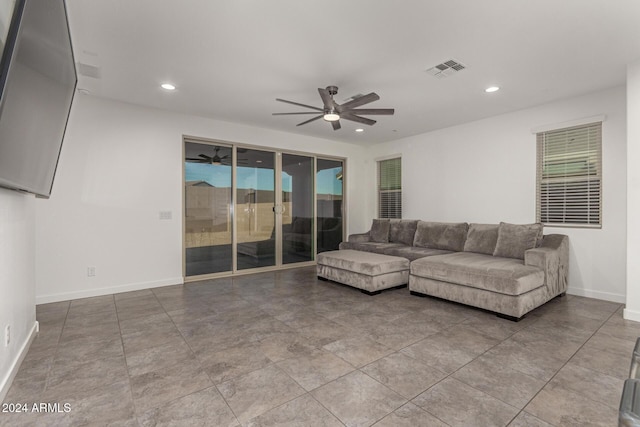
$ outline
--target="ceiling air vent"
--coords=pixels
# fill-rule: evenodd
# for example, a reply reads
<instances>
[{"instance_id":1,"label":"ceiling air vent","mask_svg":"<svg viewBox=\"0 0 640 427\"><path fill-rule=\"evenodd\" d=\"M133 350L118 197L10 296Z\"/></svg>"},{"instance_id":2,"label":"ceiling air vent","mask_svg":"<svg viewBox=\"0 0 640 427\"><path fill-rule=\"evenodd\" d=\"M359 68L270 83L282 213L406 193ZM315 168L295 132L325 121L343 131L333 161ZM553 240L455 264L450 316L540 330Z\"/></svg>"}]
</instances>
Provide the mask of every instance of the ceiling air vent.
<instances>
[{"instance_id":1,"label":"ceiling air vent","mask_svg":"<svg viewBox=\"0 0 640 427\"><path fill-rule=\"evenodd\" d=\"M449 60L444 62L426 70L427 73L435 77L440 78L444 78L463 70L467 67L455 60Z\"/></svg>"},{"instance_id":2,"label":"ceiling air vent","mask_svg":"<svg viewBox=\"0 0 640 427\"><path fill-rule=\"evenodd\" d=\"M88 77L99 79L101 78L101 71L99 67L79 62L77 64L79 74Z\"/></svg>"}]
</instances>

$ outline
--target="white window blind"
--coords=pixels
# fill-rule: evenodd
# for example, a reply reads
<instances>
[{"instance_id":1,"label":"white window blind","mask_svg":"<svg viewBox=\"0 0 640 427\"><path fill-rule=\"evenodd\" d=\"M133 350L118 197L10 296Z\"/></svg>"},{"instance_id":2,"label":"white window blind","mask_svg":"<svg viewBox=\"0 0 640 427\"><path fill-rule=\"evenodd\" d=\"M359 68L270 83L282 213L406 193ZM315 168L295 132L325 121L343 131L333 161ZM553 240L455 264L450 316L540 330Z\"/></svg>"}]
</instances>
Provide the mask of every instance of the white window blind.
<instances>
[{"instance_id":1,"label":"white window blind","mask_svg":"<svg viewBox=\"0 0 640 427\"><path fill-rule=\"evenodd\" d=\"M602 160L601 156L602 122L537 133L537 181L536 214L537 221L550 225L573 225L588 227L600 227L602 206Z\"/></svg>"},{"instance_id":2,"label":"white window blind","mask_svg":"<svg viewBox=\"0 0 640 427\"><path fill-rule=\"evenodd\" d=\"M402 218L402 202L401 179L401 158L395 158L391 159L378 161L378 218Z\"/></svg>"}]
</instances>

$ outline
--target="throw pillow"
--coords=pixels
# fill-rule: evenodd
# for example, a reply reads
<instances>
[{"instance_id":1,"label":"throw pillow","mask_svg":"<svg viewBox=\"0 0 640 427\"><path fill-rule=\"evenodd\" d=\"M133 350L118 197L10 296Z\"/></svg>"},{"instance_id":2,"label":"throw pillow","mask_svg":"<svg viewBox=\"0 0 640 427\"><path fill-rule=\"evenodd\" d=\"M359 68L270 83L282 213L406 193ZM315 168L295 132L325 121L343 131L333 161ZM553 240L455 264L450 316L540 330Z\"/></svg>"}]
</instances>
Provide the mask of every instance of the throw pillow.
<instances>
[{"instance_id":1,"label":"throw pillow","mask_svg":"<svg viewBox=\"0 0 640 427\"><path fill-rule=\"evenodd\" d=\"M517 225L501 222L499 228L497 242L493 255L501 257L524 259L524 252L529 249L535 248L541 238L543 231L543 227L541 223Z\"/></svg>"},{"instance_id":2,"label":"throw pillow","mask_svg":"<svg viewBox=\"0 0 640 427\"><path fill-rule=\"evenodd\" d=\"M384 243L388 243L389 239L389 219L373 219L372 226L370 232L370 240L373 242Z\"/></svg>"},{"instance_id":3,"label":"throw pillow","mask_svg":"<svg viewBox=\"0 0 640 427\"><path fill-rule=\"evenodd\" d=\"M464 251L484 254L493 255L495 250L498 238L499 226L498 224L477 224L473 223L469 224L469 228L466 241L464 247Z\"/></svg>"}]
</instances>

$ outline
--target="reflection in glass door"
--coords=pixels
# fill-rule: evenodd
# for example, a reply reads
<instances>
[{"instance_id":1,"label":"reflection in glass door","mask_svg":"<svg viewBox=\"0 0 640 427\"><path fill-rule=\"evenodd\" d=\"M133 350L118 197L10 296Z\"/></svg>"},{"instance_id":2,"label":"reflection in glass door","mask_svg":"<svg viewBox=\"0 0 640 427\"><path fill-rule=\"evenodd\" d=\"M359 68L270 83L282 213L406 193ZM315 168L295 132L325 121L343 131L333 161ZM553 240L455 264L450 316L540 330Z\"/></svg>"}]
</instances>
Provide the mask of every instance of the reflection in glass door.
<instances>
[{"instance_id":1,"label":"reflection in glass door","mask_svg":"<svg viewBox=\"0 0 640 427\"><path fill-rule=\"evenodd\" d=\"M232 233L231 218L232 148L224 146L186 142L185 147L185 246L186 277L228 271L232 271Z\"/></svg>"},{"instance_id":2,"label":"reflection in glass door","mask_svg":"<svg viewBox=\"0 0 640 427\"><path fill-rule=\"evenodd\" d=\"M317 253L333 250L337 250L339 245L343 238L343 161L339 160L317 159L316 186L317 218Z\"/></svg>"},{"instance_id":3,"label":"reflection in glass door","mask_svg":"<svg viewBox=\"0 0 640 427\"><path fill-rule=\"evenodd\" d=\"M313 157L295 155L282 153L282 177L282 263L286 264L313 260L314 233L313 178Z\"/></svg>"},{"instance_id":4,"label":"reflection in glass door","mask_svg":"<svg viewBox=\"0 0 640 427\"><path fill-rule=\"evenodd\" d=\"M275 152L250 149L242 149L236 170L236 202L237 266L238 270L261 267L274 266L276 262L275 209Z\"/></svg>"}]
</instances>

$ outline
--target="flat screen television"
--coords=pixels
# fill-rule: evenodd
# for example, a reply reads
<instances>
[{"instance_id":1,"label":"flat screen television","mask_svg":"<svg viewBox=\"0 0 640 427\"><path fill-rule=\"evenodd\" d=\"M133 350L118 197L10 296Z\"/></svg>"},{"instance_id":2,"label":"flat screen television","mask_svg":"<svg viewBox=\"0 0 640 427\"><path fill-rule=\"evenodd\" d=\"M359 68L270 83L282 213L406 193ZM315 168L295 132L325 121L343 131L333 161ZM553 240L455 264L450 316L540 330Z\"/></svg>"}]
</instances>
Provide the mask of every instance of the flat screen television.
<instances>
[{"instance_id":1,"label":"flat screen television","mask_svg":"<svg viewBox=\"0 0 640 427\"><path fill-rule=\"evenodd\" d=\"M0 14L11 13L11 18L0 15L0 46L2 50L0 69L0 186L32 193L47 199L50 195L77 82L77 78L65 4L65 0L0 0Z\"/></svg>"}]
</instances>

